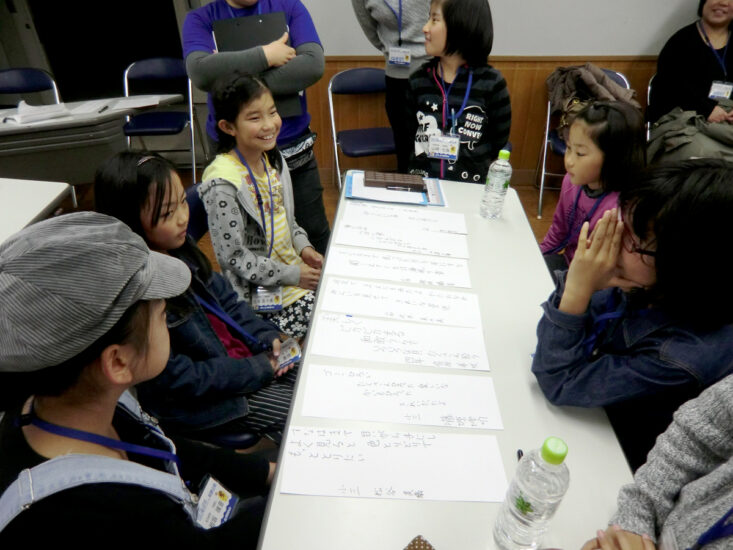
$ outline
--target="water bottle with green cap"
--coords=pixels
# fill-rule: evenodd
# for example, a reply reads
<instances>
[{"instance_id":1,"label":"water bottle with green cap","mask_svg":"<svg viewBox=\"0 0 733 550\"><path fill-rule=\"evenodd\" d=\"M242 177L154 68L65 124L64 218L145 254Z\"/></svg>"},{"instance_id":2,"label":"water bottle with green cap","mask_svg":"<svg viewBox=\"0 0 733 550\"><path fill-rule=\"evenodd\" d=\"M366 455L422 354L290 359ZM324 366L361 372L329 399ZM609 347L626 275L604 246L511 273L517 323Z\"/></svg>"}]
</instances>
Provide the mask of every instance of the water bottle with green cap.
<instances>
[{"instance_id":1,"label":"water bottle with green cap","mask_svg":"<svg viewBox=\"0 0 733 550\"><path fill-rule=\"evenodd\" d=\"M509 162L510 155L510 151L503 149L499 153L497 159L490 165L486 183L480 206L480 215L485 218L491 219L500 218L506 194L512 174L512 168Z\"/></svg>"},{"instance_id":2,"label":"water bottle with green cap","mask_svg":"<svg viewBox=\"0 0 733 550\"><path fill-rule=\"evenodd\" d=\"M548 437L540 448L525 454L519 462L515 476L508 490L505 500L494 525L494 539L497 545L504 550L533 550L537 548L569 485L569 472L564 462L568 449L564 441L556 437Z\"/></svg>"}]
</instances>

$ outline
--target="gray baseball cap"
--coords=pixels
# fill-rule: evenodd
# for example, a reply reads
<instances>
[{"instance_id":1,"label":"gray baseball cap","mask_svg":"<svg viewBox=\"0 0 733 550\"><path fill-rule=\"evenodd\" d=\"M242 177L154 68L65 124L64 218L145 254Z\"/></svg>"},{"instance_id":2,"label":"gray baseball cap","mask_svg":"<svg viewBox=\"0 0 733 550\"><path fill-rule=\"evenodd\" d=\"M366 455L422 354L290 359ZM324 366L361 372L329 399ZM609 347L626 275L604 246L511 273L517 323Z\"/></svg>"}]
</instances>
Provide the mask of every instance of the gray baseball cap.
<instances>
[{"instance_id":1,"label":"gray baseball cap","mask_svg":"<svg viewBox=\"0 0 733 550\"><path fill-rule=\"evenodd\" d=\"M144 240L116 218L93 212L80 212L60 216L29 226L0 244L0 372L29 372L57 365L76 356L112 328L130 306L141 300L165 299L181 294L190 284L190 269L180 260L149 250Z\"/></svg>"}]
</instances>

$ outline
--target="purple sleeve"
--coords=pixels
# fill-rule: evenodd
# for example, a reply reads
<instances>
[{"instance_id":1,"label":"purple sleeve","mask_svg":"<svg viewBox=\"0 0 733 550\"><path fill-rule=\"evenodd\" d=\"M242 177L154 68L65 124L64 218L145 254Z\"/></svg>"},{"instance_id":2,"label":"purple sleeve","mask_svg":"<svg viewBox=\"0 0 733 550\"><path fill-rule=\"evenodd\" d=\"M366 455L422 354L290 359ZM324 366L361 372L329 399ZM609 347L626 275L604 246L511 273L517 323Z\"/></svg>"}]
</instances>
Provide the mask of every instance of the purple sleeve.
<instances>
[{"instance_id":1,"label":"purple sleeve","mask_svg":"<svg viewBox=\"0 0 733 550\"><path fill-rule=\"evenodd\" d=\"M195 51L202 51L208 53L213 53L215 48L212 33L212 21L208 11L203 8L192 11L188 14L185 19L182 32L183 50L183 57L184 59L191 53Z\"/></svg>"},{"instance_id":2,"label":"purple sleeve","mask_svg":"<svg viewBox=\"0 0 733 550\"><path fill-rule=\"evenodd\" d=\"M561 187L560 196L557 204L552 223L540 246L542 253L547 254L563 242L568 233L569 229L567 225L567 211L570 205L568 201L572 201L572 190L573 186L571 182L568 174L566 174L563 179Z\"/></svg>"},{"instance_id":3,"label":"purple sleeve","mask_svg":"<svg viewBox=\"0 0 733 550\"><path fill-rule=\"evenodd\" d=\"M314 24L308 11L300 0L296 0L287 4L283 1L283 7L286 12L289 26L291 46L295 48L305 43L312 42L321 45L321 43ZM279 11L273 8L279 3L272 2L273 9L268 11Z\"/></svg>"}]
</instances>

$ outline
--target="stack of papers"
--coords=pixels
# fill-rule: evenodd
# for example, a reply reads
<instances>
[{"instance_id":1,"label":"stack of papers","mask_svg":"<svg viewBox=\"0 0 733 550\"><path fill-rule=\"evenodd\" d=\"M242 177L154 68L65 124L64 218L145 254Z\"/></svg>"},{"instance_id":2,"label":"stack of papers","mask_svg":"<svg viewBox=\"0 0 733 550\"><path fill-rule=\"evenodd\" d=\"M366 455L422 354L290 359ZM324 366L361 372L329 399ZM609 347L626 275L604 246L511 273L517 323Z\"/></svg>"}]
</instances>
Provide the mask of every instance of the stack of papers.
<instances>
[{"instance_id":1,"label":"stack of papers","mask_svg":"<svg viewBox=\"0 0 733 550\"><path fill-rule=\"evenodd\" d=\"M35 106L27 104L25 101L21 100L17 108L17 112L13 114L4 117L2 122L11 122L19 124L24 124L69 116L72 114L64 103L56 104Z\"/></svg>"}]
</instances>

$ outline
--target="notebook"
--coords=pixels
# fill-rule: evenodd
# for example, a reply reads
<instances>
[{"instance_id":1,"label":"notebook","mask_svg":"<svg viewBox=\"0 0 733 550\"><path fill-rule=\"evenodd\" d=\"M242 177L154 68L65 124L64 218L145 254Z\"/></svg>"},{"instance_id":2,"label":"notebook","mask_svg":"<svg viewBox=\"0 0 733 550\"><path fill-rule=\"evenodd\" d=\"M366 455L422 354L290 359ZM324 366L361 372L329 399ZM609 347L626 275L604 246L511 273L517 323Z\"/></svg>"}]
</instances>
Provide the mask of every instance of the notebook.
<instances>
[{"instance_id":1,"label":"notebook","mask_svg":"<svg viewBox=\"0 0 733 550\"><path fill-rule=\"evenodd\" d=\"M220 20L213 22L213 34L217 51L224 52L240 51L268 44L278 39L289 30L284 11ZM299 94L291 94L289 95L278 95L274 97L277 109L281 117L300 116L302 112Z\"/></svg>"}]
</instances>

